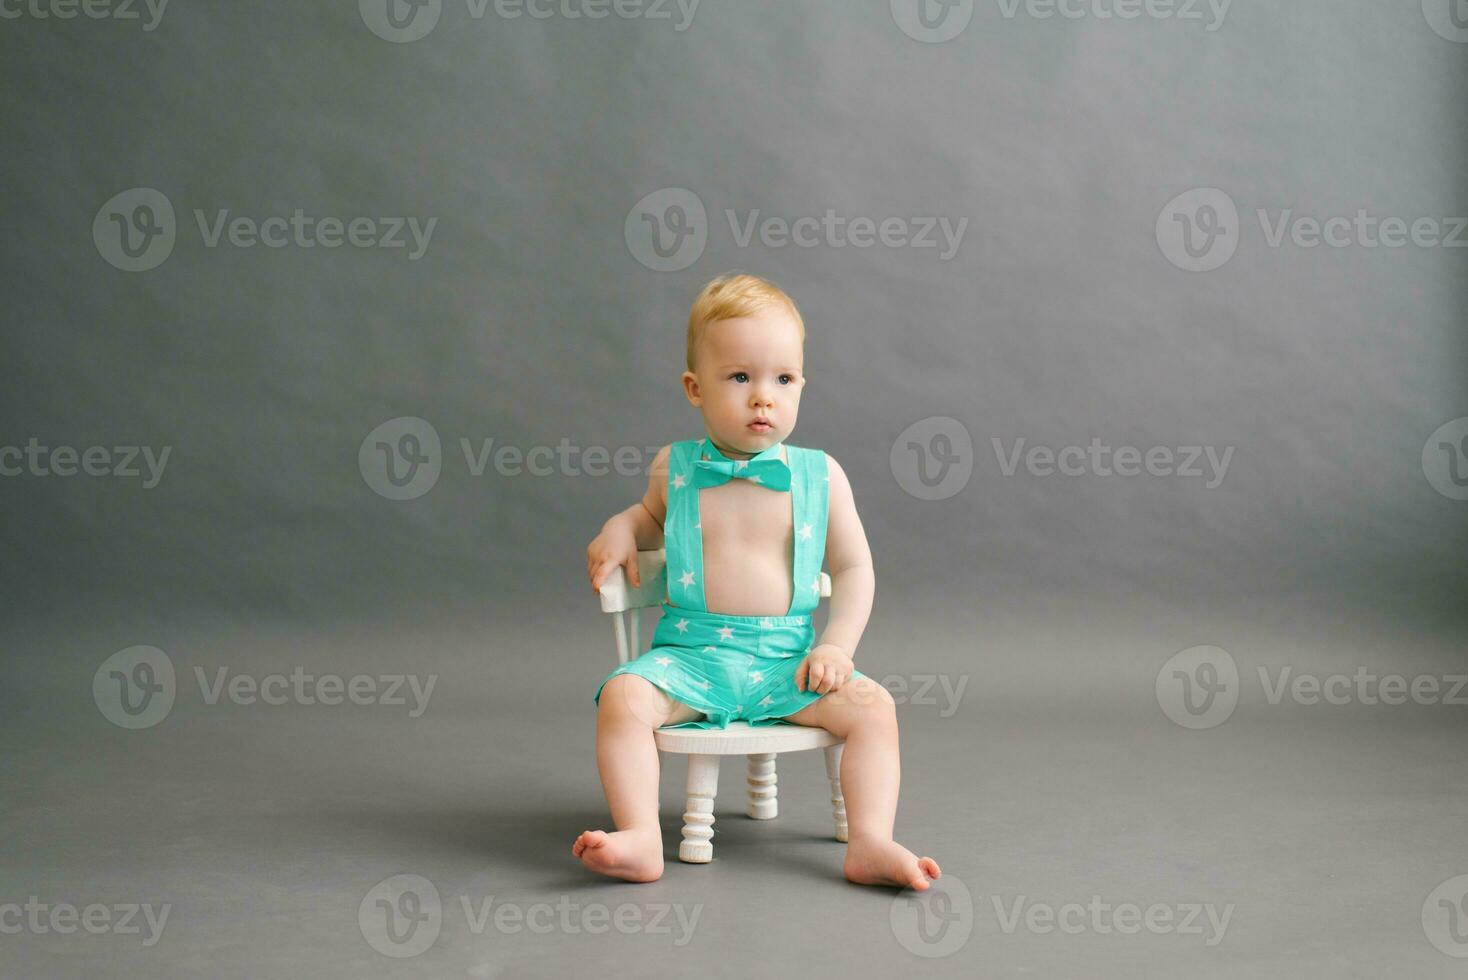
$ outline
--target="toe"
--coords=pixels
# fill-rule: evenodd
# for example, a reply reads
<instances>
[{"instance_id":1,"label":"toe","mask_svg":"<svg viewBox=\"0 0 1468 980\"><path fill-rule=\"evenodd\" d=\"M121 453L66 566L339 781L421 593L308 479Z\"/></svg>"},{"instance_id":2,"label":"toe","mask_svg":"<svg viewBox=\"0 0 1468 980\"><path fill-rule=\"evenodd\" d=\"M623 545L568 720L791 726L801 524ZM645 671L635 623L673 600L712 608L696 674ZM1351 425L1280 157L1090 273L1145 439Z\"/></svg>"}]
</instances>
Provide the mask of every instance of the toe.
<instances>
[{"instance_id":1,"label":"toe","mask_svg":"<svg viewBox=\"0 0 1468 980\"><path fill-rule=\"evenodd\" d=\"M941 877L941 871L935 860L925 856L919 859L919 867L929 878L934 879Z\"/></svg>"}]
</instances>

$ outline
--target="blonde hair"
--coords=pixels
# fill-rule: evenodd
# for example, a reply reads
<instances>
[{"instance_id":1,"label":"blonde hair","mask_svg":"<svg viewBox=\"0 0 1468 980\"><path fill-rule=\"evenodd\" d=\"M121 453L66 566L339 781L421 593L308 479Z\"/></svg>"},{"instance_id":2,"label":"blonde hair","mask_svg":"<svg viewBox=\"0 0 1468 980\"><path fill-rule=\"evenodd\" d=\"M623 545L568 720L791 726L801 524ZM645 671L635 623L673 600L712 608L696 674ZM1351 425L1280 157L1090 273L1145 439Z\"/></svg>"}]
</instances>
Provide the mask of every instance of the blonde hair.
<instances>
[{"instance_id":1,"label":"blonde hair","mask_svg":"<svg viewBox=\"0 0 1468 980\"><path fill-rule=\"evenodd\" d=\"M790 313L796 324L802 346L805 340L805 330L802 317L794 301L774 283L753 275L736 272L717 277L709 282L694 300L688 321L687 334L687 369L694 372L695 354L698 343L710 325L722 320L745 317L773 306L783 307Z\"/></svg>"}]
</instances>

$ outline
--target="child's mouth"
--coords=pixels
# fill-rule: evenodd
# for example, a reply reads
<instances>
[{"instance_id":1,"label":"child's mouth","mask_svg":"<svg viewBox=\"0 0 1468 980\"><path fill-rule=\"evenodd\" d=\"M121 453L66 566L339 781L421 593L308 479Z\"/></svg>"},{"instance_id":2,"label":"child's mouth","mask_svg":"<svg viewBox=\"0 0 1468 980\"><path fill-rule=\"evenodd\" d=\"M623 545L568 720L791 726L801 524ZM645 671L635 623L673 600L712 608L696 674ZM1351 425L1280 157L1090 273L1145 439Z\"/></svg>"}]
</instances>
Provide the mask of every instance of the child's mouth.
<instances>
[{"instance_id":1,"label":"child's mouth","mask_svg":"<svg viewBox=\"0 0 1468 980\"><path fill-rule=\"evenodd\" d=\"M752 430L758 433L764 433L770 431L773 427L767 422L752 422L748 427Z\"/></svg>"}]
</instances>

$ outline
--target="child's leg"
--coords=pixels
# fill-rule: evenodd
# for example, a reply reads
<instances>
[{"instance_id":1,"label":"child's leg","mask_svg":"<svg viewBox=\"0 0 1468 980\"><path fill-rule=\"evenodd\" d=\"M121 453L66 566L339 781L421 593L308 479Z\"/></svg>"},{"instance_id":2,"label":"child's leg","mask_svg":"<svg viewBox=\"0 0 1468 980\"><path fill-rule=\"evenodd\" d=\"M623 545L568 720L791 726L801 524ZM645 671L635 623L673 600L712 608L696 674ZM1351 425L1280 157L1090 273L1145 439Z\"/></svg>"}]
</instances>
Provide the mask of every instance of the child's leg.
<instances>
[{"instance_id":1,"label":"child's leg","mask_svg":"<svg viewBox=\"0 0 1468 980\"><path fill-rule=\"evenodd\" d=\"M663 725L702 718L702 713L676 701L644 678L633 674L620 674L604 684L598 704L597 755L600 776L617 831L587 830L573 843L573 853L586 867L604 874L635 881L655 881L663 871L662 841L658 817L659 760L652 730Z\"/></svg>"},{"instance_id":2,"label":"child's leg","mask_svg":"<svg viewBox=\"0 0 1468 980\"><path fill-rule=\"evenodd\" d=\"M920 858L892 840L900 781L899 738L894 699L887 690L869 678L857 678L784 719L788 722L822 728L845 739L840 774L849 828L847 853L844 871L849 880L869 884L896 884L923 890L942 873L931 857Z\"/></svg>"}]
</instances>

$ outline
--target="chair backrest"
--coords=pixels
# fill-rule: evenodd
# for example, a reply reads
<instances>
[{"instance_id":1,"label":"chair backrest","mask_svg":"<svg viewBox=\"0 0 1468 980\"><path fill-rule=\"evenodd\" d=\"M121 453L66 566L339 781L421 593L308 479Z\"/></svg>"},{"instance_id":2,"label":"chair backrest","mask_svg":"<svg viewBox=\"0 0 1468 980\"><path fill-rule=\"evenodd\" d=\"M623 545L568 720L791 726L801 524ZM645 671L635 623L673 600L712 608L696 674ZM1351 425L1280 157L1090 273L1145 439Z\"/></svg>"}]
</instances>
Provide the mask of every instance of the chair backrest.
<instances>
[{"instance_id":1,"label":"chair backrest","mask_svg":"<svg viewBox=\"0 0 1468 980\"><path fill-rule=\"evenodd\" d=\"M640 654L640 609L661 605L666 596L666 549L639 551L637 557L641 586L636 588L631 586L622 567L614 568L599 590L602 611L613 615L619 662L624 663ZM831 595L831 581L827 572L820 572L820 597L825 598Z\"/></svg>"}]
</instances>

